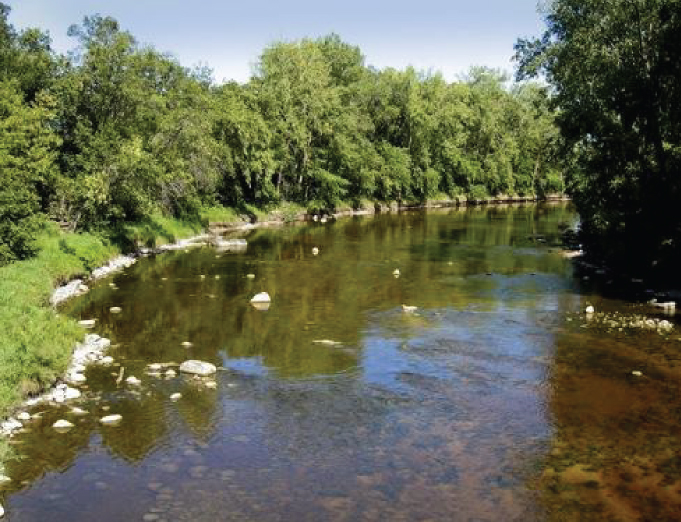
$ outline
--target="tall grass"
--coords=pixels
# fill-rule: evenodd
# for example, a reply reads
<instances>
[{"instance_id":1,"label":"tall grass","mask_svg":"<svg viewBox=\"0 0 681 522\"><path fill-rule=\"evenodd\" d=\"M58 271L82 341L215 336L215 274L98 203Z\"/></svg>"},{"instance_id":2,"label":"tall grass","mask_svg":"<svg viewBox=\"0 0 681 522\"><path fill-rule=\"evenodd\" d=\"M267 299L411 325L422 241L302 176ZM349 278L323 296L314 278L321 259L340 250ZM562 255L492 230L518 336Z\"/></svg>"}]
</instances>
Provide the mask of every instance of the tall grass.
<instances>
[{"instance_id":1,"label":"tall grass","mask_svg":"<svg viewBox=\"0 0 681 522\"><path fill-rule=\"evenodd\" d=\"M49 384L66 369L74 344L82 337L83 332L74 321L58 316L49 306L49 298L55 285L79 275L83 275L105 262L118 252L117 248L104 238L87 234L64 234L53 224L48 224L38 239L40 250L35 258L0 268L0 383L0 415L4 416L15 403L26 394L37 390Z\"/></svg>"}]
</instances>

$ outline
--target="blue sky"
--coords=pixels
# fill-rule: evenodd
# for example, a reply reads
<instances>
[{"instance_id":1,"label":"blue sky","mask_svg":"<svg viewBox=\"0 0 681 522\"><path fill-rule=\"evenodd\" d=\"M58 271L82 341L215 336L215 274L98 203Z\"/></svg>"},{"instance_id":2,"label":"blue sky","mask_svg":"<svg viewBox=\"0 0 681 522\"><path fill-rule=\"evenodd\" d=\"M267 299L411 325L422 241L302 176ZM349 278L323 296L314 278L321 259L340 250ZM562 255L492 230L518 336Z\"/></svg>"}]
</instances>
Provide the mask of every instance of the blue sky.
<instances>
[{"instance_id":1,"label":"blue sky","mask_svg":"<svg viewBox=\"0 0 681 522\"><path fill-rule=\"evenodd\" d=\"M222 0L2 0L11 6L10 22L17 28L38 27L49 32L56 50L63 53L74 46L74 40L66 36L68 26L82 21L84 16L96 13L112 16L141 43L152 44L157 50L172 53L185 66L204 64L213 68L215 80L232 79L246 82L261 51L274 41L316 37L335 32L345 41L360 47L370 65L402 69L410 65L422 70L441 71L450 82L474 65L484 65L512 71L512 47L517 37L541 35L543 24L537 10L537 0L343 0L247 0L237 2Z\"/></svg>"}]
</instances>

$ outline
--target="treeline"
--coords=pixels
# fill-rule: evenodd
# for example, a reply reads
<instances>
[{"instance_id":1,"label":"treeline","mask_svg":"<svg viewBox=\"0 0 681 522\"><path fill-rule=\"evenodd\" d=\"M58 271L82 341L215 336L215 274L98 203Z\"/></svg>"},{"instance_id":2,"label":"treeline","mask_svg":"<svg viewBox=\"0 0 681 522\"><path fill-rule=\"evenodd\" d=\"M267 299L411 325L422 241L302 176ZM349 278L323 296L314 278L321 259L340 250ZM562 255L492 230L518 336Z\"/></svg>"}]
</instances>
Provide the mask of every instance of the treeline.
<instances>
[{"instance_id":1,"label":"treeline","mask_svg":"<svg viewBox=\"0 0 681 522\"><path fill-rule=\"evenodd\" d=\"M517 41L521 78L542 73L551 85L554 103L561 108L558 119L567 156L573 160L569 188L581 216L581 237L592 257L637 276L653 275L669 283L670 279L681 281L681 105L681 2L676 0L555 0L547 4L545 15L547 30L541 38Z\"/></svg>"},{"instance_id":2,"label":"treeline","mask_svg":"<svg viewBox=\"0 0 681 522\"><path fill-rule=\"evenodd\" d=\"M475 67L464 80L448 84L440 75L368 67L359 49L332 35L318 39L274 44L264 50L248 83L215 85L207 68L184 68L173 57L140 44L111 17L92 16L68 30L78 43L66 57L52 51L49 36L36 29L17 31L8 21L9 7L0 5L0 264L32 255L34 237L45 216L73 229L111 230L122 223L137 221L156 213L191 219L207 207L262 208L289 200L311 209L332 209L342 204L356 206L368 201L418 202L437 197L508 195L540 195L563 190L563 179L557 155L559 138L545 88L533 83L510 85L498 71Z\"/></svg>"}]
</instances>

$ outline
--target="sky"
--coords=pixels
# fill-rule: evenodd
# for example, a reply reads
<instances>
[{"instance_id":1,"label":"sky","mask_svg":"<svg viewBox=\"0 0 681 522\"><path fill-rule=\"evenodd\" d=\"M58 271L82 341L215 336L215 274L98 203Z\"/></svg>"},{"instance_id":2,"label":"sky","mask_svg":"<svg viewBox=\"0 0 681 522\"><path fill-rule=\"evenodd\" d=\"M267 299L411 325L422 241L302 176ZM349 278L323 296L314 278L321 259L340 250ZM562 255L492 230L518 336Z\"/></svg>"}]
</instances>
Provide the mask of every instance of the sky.
<instances>
[{"instance_id":1,"label":"sky","mask_svg":"<svg viewBox=\"0 0 681 522\"><path fill-rule=\"evenodd\" d=\"M441 72L448 81L456 80L474 65L483 65L513 72L513 45L518 37L540 36L544 28L535 0L246 0L237 2L229 0L1 0L12 8L9 19L16 29L37 27L50 33L55 51L65 52L75 47L76 41L65 34L71 24L80 24L86 15L98 14L113 17L142 44L152 44L158 51L172 53L184 66L207 65L213 69L215 81L233 80L247 82L263 49L274 42L321 37L334 31L346 42L360 47L368 65L401 69L411 65L422 71Z\"/></svg>"}]
</instances>

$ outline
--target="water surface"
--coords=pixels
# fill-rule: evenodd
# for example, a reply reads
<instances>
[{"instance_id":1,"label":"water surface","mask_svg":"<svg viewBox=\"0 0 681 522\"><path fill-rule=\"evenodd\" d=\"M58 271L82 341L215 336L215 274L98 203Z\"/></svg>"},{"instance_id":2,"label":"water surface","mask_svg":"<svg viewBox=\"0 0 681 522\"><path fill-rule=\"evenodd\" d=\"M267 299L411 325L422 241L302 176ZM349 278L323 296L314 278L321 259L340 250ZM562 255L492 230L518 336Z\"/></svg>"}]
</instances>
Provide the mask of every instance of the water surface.
<instances>
[{"instance_id":1,"label":"water surface","mask_svg":"<svg viewBox=\"0 0 681 522\"><path fill-rule=\"evenodd\" d=\"M587 322L581 312L586 304L618 314L643 313L640 306L606 299L573 275L571 266L556 247L560 229L577 219L570 207L532 205L378 215L249 232L246 252L225 254L208 247L144 259L61 310L77 318L97 318L96 332L112 339L116 367L90 369L81 406L91 414L73 418L66 408L37 407L44 417L18 438L17 449L26 456L7 469L13 480L3 494L10 521L228 520L289 521L675 520L681 505L681 413L678 330L666 335ZM219 365L215 390L182 375L163 379L144 374L147 363L178 363L191 357ZM252 308L249 298L265 290L273 300L267 311ZM123 414L119 427L101 427L97 419L108 413ZM49 426L58 418L69 418L77 428L58 434ZM139 388L116 382L122 370L143 380ZM405 313L403 305L418 307Z\"/></svg>"}]
</instances>

